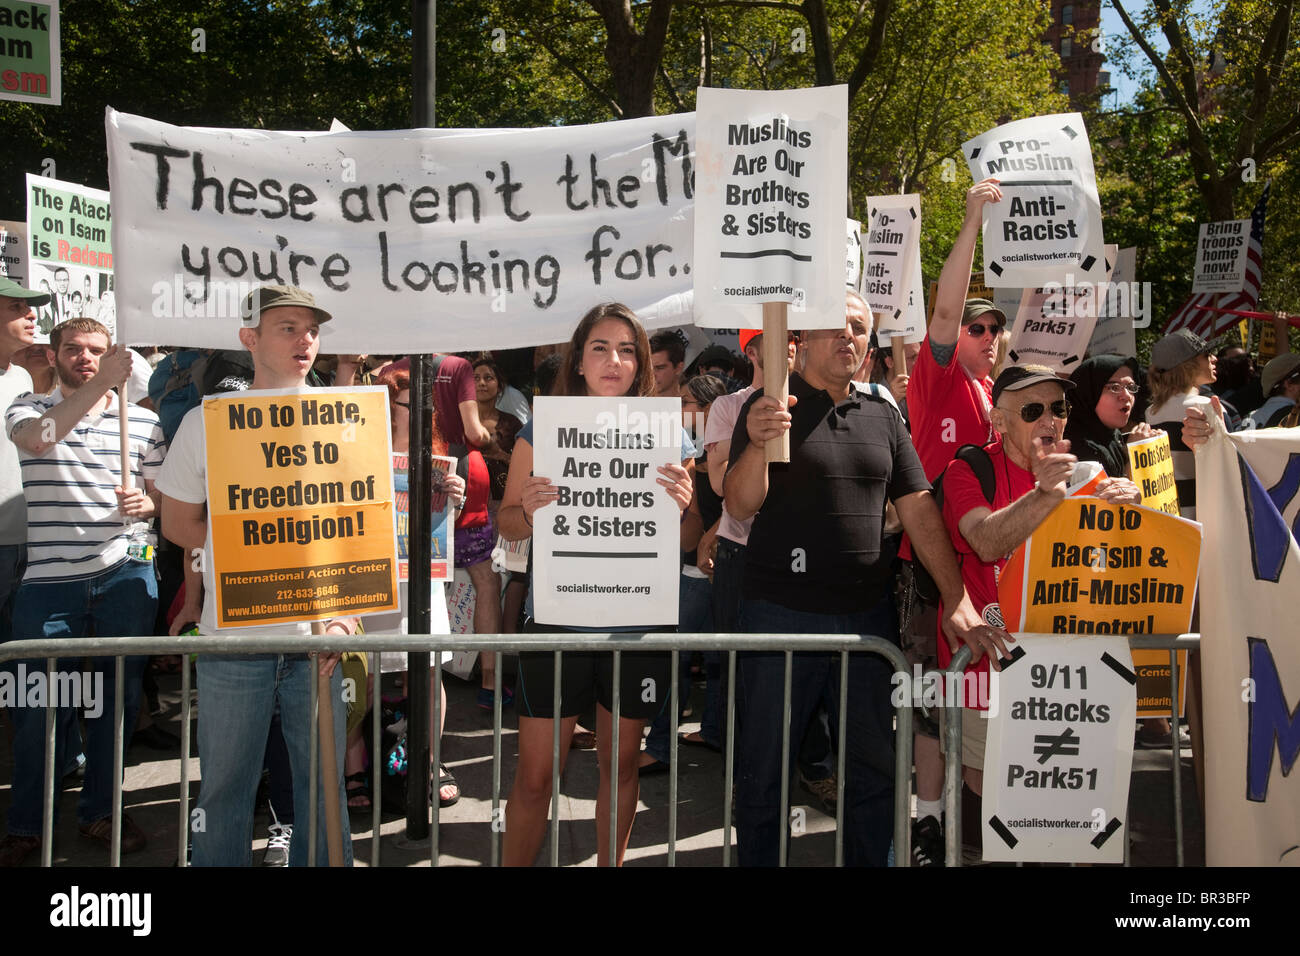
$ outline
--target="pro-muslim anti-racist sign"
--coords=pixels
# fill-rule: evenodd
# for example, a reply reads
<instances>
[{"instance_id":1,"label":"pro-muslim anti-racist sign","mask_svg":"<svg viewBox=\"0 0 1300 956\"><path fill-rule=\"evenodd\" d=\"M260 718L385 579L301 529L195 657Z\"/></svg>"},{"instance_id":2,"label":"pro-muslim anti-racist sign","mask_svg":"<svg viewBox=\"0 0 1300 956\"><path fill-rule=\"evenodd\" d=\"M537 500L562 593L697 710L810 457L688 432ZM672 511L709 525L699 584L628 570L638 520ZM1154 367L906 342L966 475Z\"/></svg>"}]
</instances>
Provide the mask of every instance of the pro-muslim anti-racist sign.
<instances>
[{"instance_id":1,"label":"pro-muslim anti-racist sign","mask_svg":"<svg viewBox=\"0 0 1300 956\"><path fill-rule=\"evenodd\" d=\"M894 330L899 328L913 288L913 276L920 274L920 197L916 194L868 197L869 212L864 250L865 265L862 291L873 312L879 315L882 323L888 323L889 335L903 334Z\"/></svg>"},{"instance_id":2,"label":"pro-muslim anti-racist sign","mask_svg":"<svg viewBox=\"0 0 1300 956\"><path fill-rule=\"evenodd\" d=\"M109 109L106 120L123 341L230 348L246 292L261 282L304 286L333 317L329 331L331 351L370 353L508 348L566 341L577 317L601 300L626 302L651 329L690 321L694 184L694 114L645 118L588 126L495 130L414 130L314 133L182 128Z\"/></svg>"},{"instance_id":3,"label":"pro-muslim anti-racist sign","mask_svg":"<svg viewBox=\"0 0 1300 956\"><path fill-rule=\"evenodd\" d=\"M203 400L208 470L208 502L219 627L227 628L314 620L398 609L398 576L387 390L381 387L246 391Z\"/></svg>"},{"instance_id":4,"label":"pro-muslim anti-racist sign","mask_svg":"<svg viewBox=\"0 0 1300 956\"><path fill-rule=\"evenodd\" d=\"M50 294L51 302L37 309L36 342L46 342L53 326L72 318L92 318L106 326L112 339L116 340L116 309L111 238L112 216L108 193L102 190L27 173L27 259L25 280L29 288Z\"/></svg>"},{"instance_id":5,"label":"pro-muslim anti-racist sign","mask_svg":"<svg viewBox=\"0 0 1300 956\"><path fill-rule=\"evenodd\" d=\"M1251 219L1201 223L1198 235L1192 293L1224 293L1242 291L1245 287L1248 243L1251 229Z\"/></svg>"},{"instance_id":6,"label":"pro-muslim anti-racist sign","mask_svg":"<svg viewBox=\"0 0 1300 956\"><path fill-rule=\"evenodd\" d=\"M1004 199L985 205L983 233L984 269L992 286L1031 287L1053 282L1075 287L1081 280L1101 281L1106 275L1101 213L1088 135L1080 113L1033 117L1008 123L969 140L962 147L974 181L997 177Z\"/></svg>"},{"instance_id":7,"label":"pro-muslim anti-racist sign","mask_svg":"<svg viewBox=\"0 0 1300 956\"><path fill-rule=\"evenodd\" d=\"M761 302L791 302L787 321L790 328L828 328L842 322L843 296L839 268L844 252L844 212L847 200L847 86L795 90L755 91L699 88L696 117L696 188L694 257L695 323L722 328L761 328Z\"/></svg>"},{"instance_id":8,"label":"pro-muslim anti-racist sign","mask_svg":"<svg viewBox=\"0 0 1300 956\"><path fill-rule=\"evenodd\" d=\"M1020 634L1014 656L997 676L997 710L990 708L982 802L983 858L989 861L1122 863L1128 835L1125 824L1132 756L1136 677L1124 637L1064 637L1056 635Z\"/></svg>"},{"instance_id":9,"label":"pro-muslim anti-racist sign","mask_svg":"<svg viewBox=\"0 0 1300 956\"><path fill-rule=\"evenodd\" d=\"M677 624L680 553L680 513L676 503L657 482L659 466L682 461L680 403L678 399L642 398L538 397L534 420L534 474L549 478L560 492L555 502L536 511L533 517L533 597L537 622L565 626L605 627Z\"/></svg>"}]
</instances>

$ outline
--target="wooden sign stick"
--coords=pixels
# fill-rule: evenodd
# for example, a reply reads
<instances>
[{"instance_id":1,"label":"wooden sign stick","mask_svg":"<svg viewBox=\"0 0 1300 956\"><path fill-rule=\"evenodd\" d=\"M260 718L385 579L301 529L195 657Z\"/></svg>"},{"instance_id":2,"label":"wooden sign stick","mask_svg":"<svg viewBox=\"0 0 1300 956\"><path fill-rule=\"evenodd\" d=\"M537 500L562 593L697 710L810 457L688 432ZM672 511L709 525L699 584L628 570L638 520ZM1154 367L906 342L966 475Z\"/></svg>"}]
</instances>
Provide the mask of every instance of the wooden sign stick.
<instances>
[{"instance_id":1,"label":"wooden sign stick","mask_svg":"<svg viewBox=\"0 0 1300 956\"><path fill-rule=\"evenodd\" d=\"M763 324L762 348L765 395L775 397L785 406L789 393L788 343L788 302L764 302L762 306ZM766 441L765 458L767 463L776 462L788 463L790 458L789 431L785 431L780 437Z\"/></svg>"},{"instance_id":2,"label":"wooden sign stick","mask_svg":"<svg viewBox=\"0 0 1300 956\"><path fill-rule=\"evenodd\" d=\"M338 788L339 774L335 746L333 699L330 676L322 675L319 670L319 657L315 657L316 677L319 686L318 703L318 740L320 751L320 769L322 784L324 788L325 818L329 867L343 867L343 854L341 830L341 811ZM324 635L324 622L317 621L311 624L313 635ZM316 840L316 834L312 833L309 839ZM342 666L341 661L335 666Z\"/></svg>"},{"instance_id":3,"label":"wooden sign stick","mask_svg":"<svg viewBox=\"0 0 1300 956\"><path fill-rule=\"evenodd\" d=\"M891 338L891 346L895 375L909 375L908 371L905 347L905 336L896 336Z\"/></svg>"}]
</instances>

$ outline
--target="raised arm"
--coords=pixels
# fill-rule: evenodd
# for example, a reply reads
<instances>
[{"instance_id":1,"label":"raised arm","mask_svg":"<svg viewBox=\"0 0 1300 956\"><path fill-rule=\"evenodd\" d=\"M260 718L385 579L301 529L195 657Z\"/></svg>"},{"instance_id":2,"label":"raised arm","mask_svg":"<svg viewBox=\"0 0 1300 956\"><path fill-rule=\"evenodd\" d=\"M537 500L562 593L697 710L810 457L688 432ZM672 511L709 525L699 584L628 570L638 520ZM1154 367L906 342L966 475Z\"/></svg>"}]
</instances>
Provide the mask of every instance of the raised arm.
<instances>
[{"instance_id":1,"label":"raised arm","mask_svg":"<svg viewBox=\"0 0 1300 956\"><path fill-rule=\"evenodd\" d=\"M964 220L938 280L933 317L928 332L932 344L951 345L958 339L970 278L976 244L982 224L985 203L1001 201L1002 195L997 179L989 178L974 185L967 193Z\"/></svg>"}]
</instances>

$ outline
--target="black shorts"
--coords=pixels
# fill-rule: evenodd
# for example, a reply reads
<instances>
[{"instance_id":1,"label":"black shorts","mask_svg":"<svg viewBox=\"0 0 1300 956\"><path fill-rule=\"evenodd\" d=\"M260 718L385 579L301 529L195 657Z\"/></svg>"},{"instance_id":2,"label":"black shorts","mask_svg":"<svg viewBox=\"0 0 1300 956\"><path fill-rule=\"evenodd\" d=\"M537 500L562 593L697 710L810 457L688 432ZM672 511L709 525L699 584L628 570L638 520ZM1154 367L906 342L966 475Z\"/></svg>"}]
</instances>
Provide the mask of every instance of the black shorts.
<instances>
[{"instance_id":1,"label":"black shorts","mask_svg":"<svg viewBox=\"0 0 1300 956\"><path fill-rule=\"evenodd\" d=\"M665 707L670 697L671 665L670 651L652 652L623 652L620 659L620 716L653 721ZM560 717L576 717L589 710L597 703L613 713L613 655L609 652L570 651L562 653L560 701ZM553 718L554 652L521 652L519 656L515 700L517 712L524 717ZM542 624L529 619L525 624L525 633L574 633L566 628Z\"/></svg>"}]
</instances>

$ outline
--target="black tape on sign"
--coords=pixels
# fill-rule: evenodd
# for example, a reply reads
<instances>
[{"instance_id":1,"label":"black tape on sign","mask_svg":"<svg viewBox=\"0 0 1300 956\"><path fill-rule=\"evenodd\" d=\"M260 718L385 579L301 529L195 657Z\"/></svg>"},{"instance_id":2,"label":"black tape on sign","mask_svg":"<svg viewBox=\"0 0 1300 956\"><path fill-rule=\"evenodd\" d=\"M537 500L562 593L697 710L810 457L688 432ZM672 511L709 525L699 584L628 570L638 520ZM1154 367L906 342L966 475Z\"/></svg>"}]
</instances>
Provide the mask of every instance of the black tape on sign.
<instances>
[{"instance_id":1,"label":"black tape on sign","mask_svg":"<svg viewBox=\"0 0 1300 956\"><path fill-rule=\"evenodd\" d=\"M1100 849L1104 844L1121 826L1121 822L1117 817L1111 819L1106 828L1097 834L1090 843L1096 848Z\"/></svg>"},{"instance_id":2,"label":"black tape on sign","mask_svg":"<svg viewBox=\"0 0 1300 956\"><path fill-rule=\"evenodd\" d=\"M1019 361L1019 356L1017 350L1010 350L1008 354L1012 361L1018 363Z\"/></svg>"},{"instance_id":3,"label":"black tape on sign","mask_svg":"<svg viewBox=\"0 0 1300 956\"><path fill-rule=\"evenodd\" d=\"M918 215L917 211L913 208L909 207L909 212L912 218L916 219Z\"/></svg>"},{"instance_id":4,"label":"black tape on sign","mask_svg":"<svg viewBox=\"0 0 1300 956\"><path fill-rule=\"evenodd\" d=\"M1103 653L1100 660L1108 666L1131 685L1135 685L1137 681L1137 676L1134 671L1108 653Z\"/></svg>"},{"instance_id":5,"label":"black tape on sign","mask_svg":"<svg viewBox=\"0 0 1300 956\"><path fill-rule=\"evenodd\" d=\"M901 309L896 309L896 310L893 317L897 320L901 315Z\"/></svg>"},{"instance_id":6,"label":"black tape on sign","mask_svg":"<svg viewBox=\"0 0 1300 956\"><path fill-rule=\"evenodd\" d=\"M1026 653L1023 647L1017 645L1011 649L1008 656L999 658L999 663L1004 670L1022 658Z\"/></svg>"},{"instance_id":7,"label":"black tape on sign","mask_svg":"<svg viewBox=\"0 0 1300 956\"><path fill-rule=\"evenodd\" d=\"M972 160L978 157L980 153L981 149L978 147L976 147L971 154L970 157Z\"/></svg>"},{"instance_id":8,"label":"black tape on sign","mask_svg":"<svg viewBox=\"0 0 1300 956\"><path fill-rule=\"evenodd\" d=\"M1000 820L996 815L989 818L989 825L994 831L1004 842L1009 849L1013 849L1018 844L1018 840Z\"/></svg>"},{"instance_id":9,"label":"black tape on sign","mask_svg":"<svg viewBox=\"0 0 1300 956\"><path fill-rule=\"evenodd\" d=\"M997 262L992 262L989 267L996 275L1001 276L1004 270L1002 268Z\"/></svg>"},{"instance_id":10,"label":"black tape on sign","mask_svg":"<svg viewBox=\"0 0 1300 956\"><path fill-rule=\"evenodd\" d=\"M1095 263L1096 261L1096 257L1090 255L1082 261L1081 266L1084 271L1090 271Z\"/></svg>"},{"instance_id":11,"label":"black tape on sign","mask_svg":"<svg viewBox=\"0 0 1300 956\"><path fill-rule=\"evenodd\" d=\"M1069 137L1072 140L1078 136L1077 132L1074 131L1070 126L1066 125L1067 126L1062 127L1062 131L1066 133Z\"/></svg>"},{"instance_id":12,"label":"black tape on sign","mask_svg":"<svg viewBox=\"0 0 1300 956\"><path fill-rule=\"evenodd\" d=\"M1073 355L1063 360L1062 365L1064 367L1074 363L1080 360L1080 357L1077 355Z\"/></svg>"}]
</instances>

